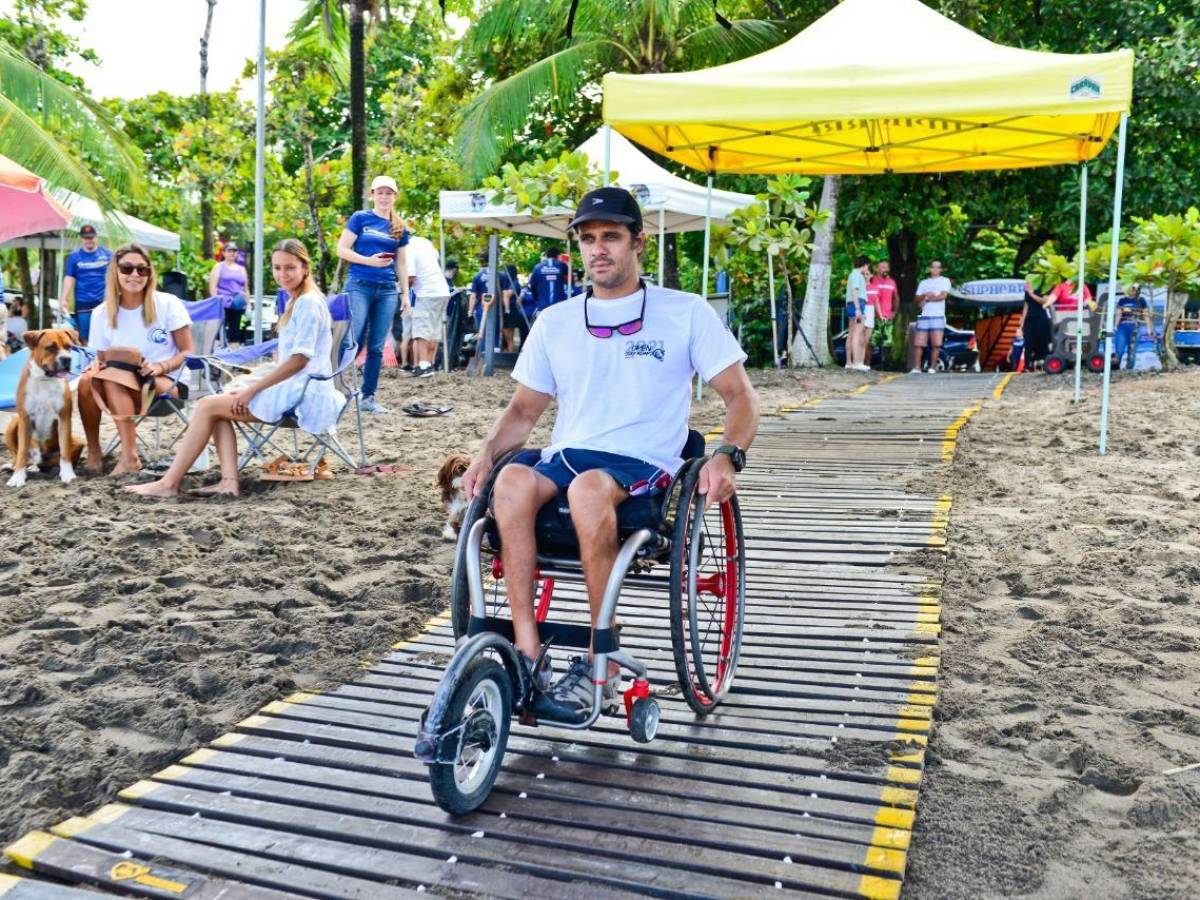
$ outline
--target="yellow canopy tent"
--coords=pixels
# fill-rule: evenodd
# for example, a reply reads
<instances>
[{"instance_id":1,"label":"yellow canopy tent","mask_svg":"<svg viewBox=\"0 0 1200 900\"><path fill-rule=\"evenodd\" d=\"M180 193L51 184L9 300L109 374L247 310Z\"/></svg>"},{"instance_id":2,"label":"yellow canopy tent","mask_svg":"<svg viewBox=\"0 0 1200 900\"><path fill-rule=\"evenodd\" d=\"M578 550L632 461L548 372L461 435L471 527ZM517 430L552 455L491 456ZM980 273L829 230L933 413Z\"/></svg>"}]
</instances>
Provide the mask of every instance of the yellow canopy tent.
<instances>
[{"instance_id":1,"label":"yellow canopy tent","mask_svg":"<svg viewBox=\"0 0 1200 900\"><path fill-rule=\"evenodd\" d=\"M1031 51L994 44L915 0L845 0L790 41L764 53L722 66L692 72L654 75L607 74L603 79L605 123L645 147L712 176L714 172L836 174L933 173L1085 163L1099 154L1114 130L1121 127L1109 295L1114 297L1126 123L1132 95L1133 52L1076 55ZM1082 280L1087 166L1082 173L1080 276ZM1101 443L1104 453L1110 361L1106 358ZM1078 400L1081 360L1077 349L1076 396ZM1109 303L1107 332L1112 330L1113 304ZM704 289L708 286L706 245Z\"/></svg>"}]
</instances>

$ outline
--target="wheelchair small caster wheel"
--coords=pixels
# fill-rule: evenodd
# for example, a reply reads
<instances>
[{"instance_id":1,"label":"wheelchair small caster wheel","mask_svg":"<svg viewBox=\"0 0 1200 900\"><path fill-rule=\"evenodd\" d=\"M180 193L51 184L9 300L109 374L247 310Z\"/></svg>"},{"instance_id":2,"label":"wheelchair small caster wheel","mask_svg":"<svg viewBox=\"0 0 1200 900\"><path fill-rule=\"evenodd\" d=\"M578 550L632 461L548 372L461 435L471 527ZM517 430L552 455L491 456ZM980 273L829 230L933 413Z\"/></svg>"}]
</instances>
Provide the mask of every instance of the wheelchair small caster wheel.
<instances>
[{"instance_id":1,"label":"wheelchair small caster wheel","mask_svg":"<svg viewBox=\"0 0 1200 900\"><path fill-rule=\"evenodd\" d=\"M657 733L660 721L661 713L659 705L653 698L640 698L633 703L630 713L630 732L634 741L640 743L648 743L654 739Z\"/></svg>"}]
</instances>

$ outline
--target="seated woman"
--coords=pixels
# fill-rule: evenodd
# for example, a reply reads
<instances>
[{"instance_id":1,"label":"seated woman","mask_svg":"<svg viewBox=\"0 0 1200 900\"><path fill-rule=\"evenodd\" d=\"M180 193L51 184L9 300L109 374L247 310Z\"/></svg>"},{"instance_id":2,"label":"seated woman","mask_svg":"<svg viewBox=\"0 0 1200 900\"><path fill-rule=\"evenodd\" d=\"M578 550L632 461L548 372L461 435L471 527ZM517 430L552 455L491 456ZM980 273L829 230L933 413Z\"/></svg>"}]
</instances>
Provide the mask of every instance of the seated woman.
<instances>
[{"instance_id":1,"label":"seated woman","mask_svg":"<svg viewBox=\"0 0 1200 900\"><path fill-rule=\"evenodd\" d=\"M87 347L97 353L97 359L79 381L78 404L87 444L87 473L102 474L103 460L99 434L102 410L112 416L120 439L121 455L111 474L126 474L140 469L134 416L143 414L157 395L179 396L173 376L194 348L189 314L181 301L173 295L156 291L156 275L148 251L132 242L117 249L107 269L105 299L91 316Z\"/></svg>"},{"instance_id":2,"label":"seated woman","mask_svg":"<svg viewBox=\"0 0 1200 900\"><path fill-rule=\"evenodd\" d=\"M313 434L324 433L336 423L346 400L330 380L311 380L311 376L331 376L332 323L327 305L312 276L310 255L301 242L288 238L277 245L272 253L272 268L275 280L288 294L289 299L279 322L279 364L256 382L227 393L204 397L198 404L170 468L159 481L125 488L130 492L152 497L165 497L180 494L183 477L211 439L215 442L220 466L220 480L196 493L239 495L237 439L232 422L276 422L287 412L295 411L300 427Z\"/></svg>"}]
</instances>

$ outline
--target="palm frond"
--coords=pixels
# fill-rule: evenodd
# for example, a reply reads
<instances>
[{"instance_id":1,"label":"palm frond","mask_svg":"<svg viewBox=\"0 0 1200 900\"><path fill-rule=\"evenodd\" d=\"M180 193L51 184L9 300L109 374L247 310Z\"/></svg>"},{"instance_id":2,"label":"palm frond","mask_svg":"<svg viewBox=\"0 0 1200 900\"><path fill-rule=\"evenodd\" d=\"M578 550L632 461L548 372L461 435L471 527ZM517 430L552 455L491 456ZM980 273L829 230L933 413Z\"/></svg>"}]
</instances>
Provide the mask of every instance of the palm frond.
<instances>
[{"instance_id":1,"label":"palm frond","mask_svg":"<svg viewBox=\"0 0 1200 900\"><path fill-rule=\"evenodd\" d=\"M506 45L511 43L516 35L526 34L532 30L538 34L544 34L553 40L561 37L566 15L567 3L561 0L505 0L492 5L477 18L462 39L464 51L473 56L484 56L497 44Z\"/></svg>"},{"instance_id":2,"label":"palm frond","mask_svg":"<svg viewBox=\"0 0 1200 900\"><path fill-rule=\"evenodd\" d=\"M309 0L294 22L288 34L289 40L295 40L305 34L315 31L324 33L327 40L332 41L339 30L344 31L348 30L347 16L342 0Z\"/></svg>"},{"instance_id":3,"label":"palm frond","mask_svg":"<svg viewBox=\"0 0 1200 900\"><path fill-rule=\"evenodd\" d=\"M744 19L732 21L729 28L719 24L713 24L690 33L681 38L679 46L689 69L718 65L759 53L777 46L790 36L791 32L786 23L767 20Z\"/></svg>"},{"instance_id":4,"label":"palm frond","mask_svg":"<svg viewBox=\"0 0 1200 900\"><path fill-rule=\"evenodd\" d=\"M465 107L459 116L455 139L456 153L467 175L476 179L494 173L505 149L512 145L514 138L528 123L530 109L538 98L549 98L552 104L564 107L576 101L580 88L593 78L598 67L611 67L623 61L627 64L633 59L624 47L605 37L578 42L539 61L505 80L490 86Z\"/></svg>"},{"instance_id":5,"label":"palm frond","mask_svg":"<svg viewBox=\"0 0 1200 900\"><path fill-rule=\"evenodd\" d=\"M19 162L36 161L30 168L48 179L92 198L105 207L115 206L110 192L136 196L142 189L142 156L135 144L119 127L107 110L35 66L13 47L0 40L0 98L4 103L0 121L0 144L9 149L1 151Z\"/></svg>"}]
</instances>

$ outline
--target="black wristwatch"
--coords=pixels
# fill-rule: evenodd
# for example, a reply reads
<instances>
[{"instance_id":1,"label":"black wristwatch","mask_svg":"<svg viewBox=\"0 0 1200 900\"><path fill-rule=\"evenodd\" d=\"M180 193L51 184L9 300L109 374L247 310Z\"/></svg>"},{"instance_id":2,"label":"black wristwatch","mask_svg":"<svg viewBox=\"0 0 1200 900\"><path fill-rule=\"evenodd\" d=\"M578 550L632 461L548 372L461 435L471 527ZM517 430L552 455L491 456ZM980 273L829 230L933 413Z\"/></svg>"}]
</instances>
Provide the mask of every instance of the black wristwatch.
<instances>
[{"instance_id":1,"label":"black wristwatch","mask_svg":"<svg viewBox=\"0 0 1200 900\"><path fill-rule=\"evenodd\" d=\"M714 451L714 456L718 454L723 454L729 457L736 472L739 473L743 470L746 464L746 452L739 447L733 444L726 444L721 446Z\"/></svg>"}]
</instances>

